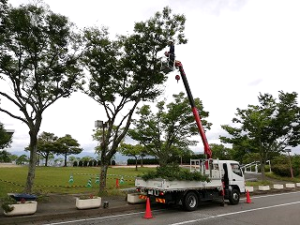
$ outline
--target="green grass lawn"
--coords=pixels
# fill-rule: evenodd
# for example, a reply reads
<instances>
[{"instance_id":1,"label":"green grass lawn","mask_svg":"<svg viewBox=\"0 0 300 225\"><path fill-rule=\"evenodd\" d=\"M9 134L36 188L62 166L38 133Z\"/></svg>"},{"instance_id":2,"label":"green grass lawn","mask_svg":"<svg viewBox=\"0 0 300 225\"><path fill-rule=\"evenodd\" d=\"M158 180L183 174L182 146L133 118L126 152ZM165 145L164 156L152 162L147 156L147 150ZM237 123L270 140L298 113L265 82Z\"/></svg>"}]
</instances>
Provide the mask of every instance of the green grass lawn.
<instances>
[{"instance_id":1,"label":"green grass lawn","mask_svg":"<svg viewBox=\"0 0 300 225\"><path fill-rule=\"evenodd\" d=\"M49 193L70 194L88 193L96 195L99 190L99 184L95 183L96 179L100 172L100 167L36 167L36 176L34 184L33 193L40 195L44 195ZM4 168L0 167L0 198L5 196L9 193L21 193L23 192L28 171L27 165L22 167ZM120 186L120 189L134 187L134 183L135 177L143 174L151 170L156 170L153 168L145 168L138 168L138 172L133 168L109 168L107 176L107 188L109 193L117 193L116 182L116 178L121 179L123 176L124 183L119 182ZM256 182L247 182L246 185L250 186L269 185L273 182L267 181L260 181ZM299 177L292 179L287 178L288 181L300 181ZM280 180L280 178L274 175L267 174L267 176ZM69 179L72 174L74 181L73 183L69 183ZM92 187L87 187L90 178Z\"/></svg>"},{"instance_id":2,"label":"green grass lawn","mask_svg":"<svg viewBox=\"0 0 300 225\"><path fill-rule=\"evenodd\" d=\"M33 191L34 193L43 195L49 193L69 194L86 193L90 193L97 194L99 190L99 184L96 183L96 179L100 172L100 167L36 167L36 174ZM23 166L25 167L0 168L0 197L4 197L8 193L18 193L23 192L26 181L28 170L27 166ZM116 188L116 178L121 179L123 176L124 183L119 182L120 186L120 189L125 188L134 187L134 183L135 177L144 173L150 170L155 170L152 168L147 168L138 168L138 172L133 168L109 168L107 176L107 186L108 190L113 192ZM72 174L74 183L69 183L69 179ZM90 178L92 187L87 187Z\"/></svg>"}]
</instances>

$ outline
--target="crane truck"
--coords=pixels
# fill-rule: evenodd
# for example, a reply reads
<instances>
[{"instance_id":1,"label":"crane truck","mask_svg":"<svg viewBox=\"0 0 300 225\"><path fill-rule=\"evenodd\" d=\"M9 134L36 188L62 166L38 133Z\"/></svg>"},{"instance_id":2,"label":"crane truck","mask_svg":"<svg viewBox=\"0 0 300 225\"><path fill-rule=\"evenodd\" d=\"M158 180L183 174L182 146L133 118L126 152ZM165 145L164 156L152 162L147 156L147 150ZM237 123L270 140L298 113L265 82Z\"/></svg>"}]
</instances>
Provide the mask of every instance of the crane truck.
<instances>
[{"instance_id":1,"label":"crane truck","mask_svg":"<svg viewBox=\"0 0 300 225\"><path fill-rule=\"evenodd\" d=\"M240 199L240 195L245 192L245 181L243 171L242 171L238 162L233 160L224 160L212 159L212 152L208 143L201 121L198 110L196 107L181 61L175 60L172 68L171 69L168 62L162 64L161 72L168 73L177 69L179 70L180 74L175 77L177 81L182 78L191 107L204 147L204 152L206 156L206 159L192 159L190 162L190 171L208 176L210 181L199 181L169 180L158 178L148 180L144 180L140 177L136 177L135 182L136 189L141 193L140 198L144 199L148 198L153 199L158 203L179 205L188 211L193 211L197 209L200 202L220 199L223 206L226 200L229 200L230 204L238 204Z\"/></svg>"}]
</instances>

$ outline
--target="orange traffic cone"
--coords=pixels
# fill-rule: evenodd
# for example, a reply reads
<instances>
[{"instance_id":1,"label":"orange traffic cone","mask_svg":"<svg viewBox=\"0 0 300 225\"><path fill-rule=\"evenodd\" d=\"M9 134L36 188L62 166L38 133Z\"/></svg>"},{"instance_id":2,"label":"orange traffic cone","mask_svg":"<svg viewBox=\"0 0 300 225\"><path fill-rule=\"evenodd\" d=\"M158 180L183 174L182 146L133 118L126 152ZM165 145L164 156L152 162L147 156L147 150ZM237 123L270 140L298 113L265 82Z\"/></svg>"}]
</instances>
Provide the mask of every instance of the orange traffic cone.
<instances>
[{"instance_id":1,"label":"orange traffic cone","mask_svg":"<svg viewBox=\"0 0 300 225\"><path fill-rule=\"evenodd\" d=\"M246 192L246 203L251 203L250 195L248 189Z\"/></svg>"},{"instance_id":2,"label":"orange traffic cone","mask_svg":"<svg viewBox=\"0 0 300 225\"><path fill-rule=\"evenodd\" d=\"M117 188L121 187L119 185L119 179L117 177L116 182L116 188Z\"/></svg>"},{"instance_id":3,"label":"orange traffic cone","mask_svg":"<svg viewBox=\"0 0 300 225\"><path fill-rule=\"evenodd\" d=\"M150 202L149 197L147 197L146 204L146 211L144 217L145 219L149 219L153 218L152 215L150 206Z\"/></svg>"}]
</instances>

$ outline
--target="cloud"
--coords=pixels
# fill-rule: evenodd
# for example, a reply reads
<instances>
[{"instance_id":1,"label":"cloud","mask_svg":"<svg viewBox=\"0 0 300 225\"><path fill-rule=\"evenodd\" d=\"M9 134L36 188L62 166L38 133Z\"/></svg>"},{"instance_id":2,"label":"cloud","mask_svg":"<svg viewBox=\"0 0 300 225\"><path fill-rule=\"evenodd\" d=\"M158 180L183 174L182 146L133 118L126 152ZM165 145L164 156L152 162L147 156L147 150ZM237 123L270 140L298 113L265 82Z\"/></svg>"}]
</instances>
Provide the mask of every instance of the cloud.
<instances>
[{"instance_id":1,"label":"cloud","mask_svg":"<svg viewBox=\"0 0 300 225\"><path fill-rule=\"evenodd\" d=\"M260 78L261 79L256 79L248 83L248 86L256 86L260 84L260 83L264 80Z\"/></svg>"},{"instance_id":2,"label":"cloud","mask_svg":"<svg viewBox=\"0 0 300 225\"><path fill-rule=\"evenodd\" d=\"M223 12L228 10L233 11L237 11L244 7L246 5L247 1L248 0L185 0L183 5L182 0L173 0L171 4L175 4L178 8L183 8L188 7L189 9L193 6L193 10L200 10L204 12L218 16Z\"/></svg>"}]
</instances>

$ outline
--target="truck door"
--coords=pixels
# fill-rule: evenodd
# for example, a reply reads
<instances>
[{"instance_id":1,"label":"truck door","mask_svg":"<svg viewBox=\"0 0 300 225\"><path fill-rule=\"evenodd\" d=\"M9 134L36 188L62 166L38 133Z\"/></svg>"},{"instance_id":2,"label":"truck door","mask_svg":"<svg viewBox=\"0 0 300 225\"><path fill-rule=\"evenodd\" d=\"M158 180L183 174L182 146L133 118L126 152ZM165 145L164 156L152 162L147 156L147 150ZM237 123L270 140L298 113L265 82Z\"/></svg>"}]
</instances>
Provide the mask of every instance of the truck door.
<instances>
[{"instance_id":1,"label":"truck door","mask_svg":"<svg viewBox=\"0 0 300 225\"><path fill-rule=\"evenodd\" d=\"M237 163L230 163L230 168L228 169L229 175L230 185L235 185L239 186L241 194L245 192L245 183L244 176L239 164ZM232 172L229 172L230 171Z\"/></svg>"}]
</instances>

